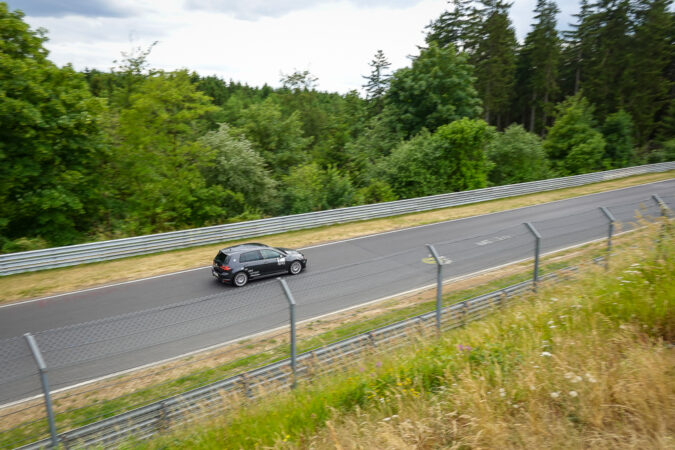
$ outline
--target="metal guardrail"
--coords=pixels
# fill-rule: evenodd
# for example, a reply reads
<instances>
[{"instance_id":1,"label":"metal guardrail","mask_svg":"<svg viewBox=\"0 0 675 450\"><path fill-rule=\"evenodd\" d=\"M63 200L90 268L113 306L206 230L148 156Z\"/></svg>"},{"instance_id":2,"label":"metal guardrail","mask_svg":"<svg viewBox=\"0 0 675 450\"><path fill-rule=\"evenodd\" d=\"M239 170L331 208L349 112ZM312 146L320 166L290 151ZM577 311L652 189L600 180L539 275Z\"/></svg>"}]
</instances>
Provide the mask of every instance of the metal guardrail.
<instances>
[{"instance_id":1,"label":"metal guardrail","mask_svg":"<svg viewBox=\"0 0 675 450\"><path fill-rule=\"evenodd\" d=\"M641 174L675 170L675 161L587 174L458 192L404 200L264 219L129 238L0 255L0 276L116 259L120 258L267 235L284 232L348 222L392 216L474 203L589 184Z\"/></svg>"},{"instance_id":2,"label":"metal guardrail","mask_svg":"<svg viewBox=\"0 0 675 450\"><path fill-rule=\"evenodd\" d=\"M65 448L86 448L94 446L112 447L132 438L142 440L192 422L221 414L228 404L237 404L236 399L254 399L282 390L289 390L294 382L290 358L189 391L58 435L59 444ZM436 331L436 311L413 317L298 355L295 380L305 379L343 369L347 365L357 363L368 355L381 351L388 351L406 344L412 336ZM442 308L442 327L444 331L459 327L484 317L524 292L533 290L533 281L527 281ZM19 448L25 450L48 448L52 441L47 438ZM558 278L577 269L573 267L560 270L542 277L540 281ZM225 402L228 398L236 401Z\"/></svg>"}]
</instances>

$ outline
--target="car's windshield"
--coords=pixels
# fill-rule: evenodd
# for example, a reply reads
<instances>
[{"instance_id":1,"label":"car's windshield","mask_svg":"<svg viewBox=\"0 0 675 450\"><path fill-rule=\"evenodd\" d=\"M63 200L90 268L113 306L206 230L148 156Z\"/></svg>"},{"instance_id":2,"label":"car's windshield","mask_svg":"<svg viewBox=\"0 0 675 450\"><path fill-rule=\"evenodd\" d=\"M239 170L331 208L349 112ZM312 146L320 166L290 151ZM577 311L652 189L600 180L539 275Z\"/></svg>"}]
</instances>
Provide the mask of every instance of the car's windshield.
<instances>
[{"instance_id":1,"label":"car's windshield","mask_svg":"<svg viewBox=\"0 0 675 450\"><path fill-rule=\"evenodd\" d=\"M222 265L227 263L229 259L229 255L226 254L221 251L221 252L218 253L214 261L218 264L221 265Z\"/></svg>"}]
</instances>

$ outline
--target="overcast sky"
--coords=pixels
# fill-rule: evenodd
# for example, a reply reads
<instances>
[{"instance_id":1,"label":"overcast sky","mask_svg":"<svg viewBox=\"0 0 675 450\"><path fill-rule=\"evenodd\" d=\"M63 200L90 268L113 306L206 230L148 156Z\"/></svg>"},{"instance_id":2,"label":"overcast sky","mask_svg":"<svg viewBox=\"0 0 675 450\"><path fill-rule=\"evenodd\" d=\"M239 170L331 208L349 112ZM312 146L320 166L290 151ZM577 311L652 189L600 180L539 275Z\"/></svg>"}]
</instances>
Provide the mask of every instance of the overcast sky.
<instances>
[{"instance_id":1,"label":"overcast sky","mask_svg":"<svg viewBox=\"0 0 675 450\"><path fill-rule=\"evenodd\" d=\"M307 70L318 79L318 90L345 93L353 89L360 90L364 82L362 77L370 73L369 63L378 49L382 50L394 69L410 65L409 55L418 55L417 46L424 43L425 26L437 18L448 6L445 0L8 0L10 10L21 9L26 15L25 20L33 29L44 27L48 30L50 60L60 66L70 63L78 70L92 68L107 71L114 66L113 61L135 48L148 48L154 41L158 41L148 59L151 67L164 70L187 69L203 76L214 75L255 86L279 86L280 75ZM535 0L515 0L510 12L519 40L530 30ZM559 0L559 26L567 27L578 7L577 0Z\"/></svg>"}]
</instances>

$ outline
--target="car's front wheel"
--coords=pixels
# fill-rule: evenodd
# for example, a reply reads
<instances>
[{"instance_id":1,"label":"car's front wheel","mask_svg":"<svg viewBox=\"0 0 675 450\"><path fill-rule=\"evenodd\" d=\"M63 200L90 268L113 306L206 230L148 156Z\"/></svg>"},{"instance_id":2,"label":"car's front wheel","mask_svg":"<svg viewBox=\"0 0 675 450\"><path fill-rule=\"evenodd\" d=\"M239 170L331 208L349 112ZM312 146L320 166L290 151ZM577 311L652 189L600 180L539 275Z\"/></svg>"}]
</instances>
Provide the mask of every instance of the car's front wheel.
<instances>
[{"instance_id":1,"label":"car's front wheel","mask_svg":"<svg viewBox=\"0 0 675 450\"><path fill-rule=\"evenodd\" d=\"M248 275L244 272L239 272L234 276L233 280L233 284L238 287L242 287L247 284L248 280Z\"/></svg>"},{"instance_id":2,"label":"car's front wheel","mask_svg":"<svg viewBox=\"0 0 675 450\"><path fill-rule=\"evenodd\" d=\"M302 265L299 261L296 261L292 262L289 268L289 273L293 275L295 275L299 274L302 270Z\"/></svg>"}]
</instances>

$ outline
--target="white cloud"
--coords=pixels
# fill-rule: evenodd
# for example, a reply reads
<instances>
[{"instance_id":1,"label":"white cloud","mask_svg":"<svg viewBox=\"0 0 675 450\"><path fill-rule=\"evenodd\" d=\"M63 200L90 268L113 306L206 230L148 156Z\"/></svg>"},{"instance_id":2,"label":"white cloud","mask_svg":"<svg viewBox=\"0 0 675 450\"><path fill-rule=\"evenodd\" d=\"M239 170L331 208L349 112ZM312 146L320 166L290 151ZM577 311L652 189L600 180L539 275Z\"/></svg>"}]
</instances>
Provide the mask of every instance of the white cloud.
<instances>
[{"instance_id":1,"label":"white cloud","mask_svg":"<svg viewBox=\"0 0 675 450\"><path fill-rule=\"evenodd\" d=\"M330 3L332 0L280 0L276 1L264 0L186 0L185 4L187 9L201 10L232 15L237 19L248 20L257 20L264 17L280 17L291 12L309 9ZM355 6L365 8L379 7L394 8L405 8L413 6L422 0L347 0Z\"/></svg>"},{"instance_id":2,"label":"white cloud","mask_svg":"<svg viewBox=\"0 0 675 450\"><path fill-rule=\"evenodd\" d=\"M161 2L150 0L134 0L133 13L130 17L87 15L90 10L62 15L27 15L25 19L33 28L44 27L48 30L50 59L60 66L71 62L76 69L93 68L107 71L122 54L136 47L146 48L156 41L160 41L149 56L150 67L167 70L186 68L203 76L216 75L226 80L231 79L254 86L279 86L280 73L290 74L295 70L308 70L317 77L319 89L344 93L352 89L360 89L370 71L368 64L377 50L383 50L394 70L411 64L407 56L418 54L417 45L423 45L425 26L437 18L448 6L445 0L291 0L276 2L257 0L165 0ZM529 30L535 0L517 0L512 9L511 17L521 39ZM115 4L126 11L133 0L117 0ZM86 2L70 2L69 11ZM112 5L112 1L99 1L95 5ZM247 15L255 19L241 19ZM16 8L10 0L10 9Z\"/></svg>"}]
</instances>

